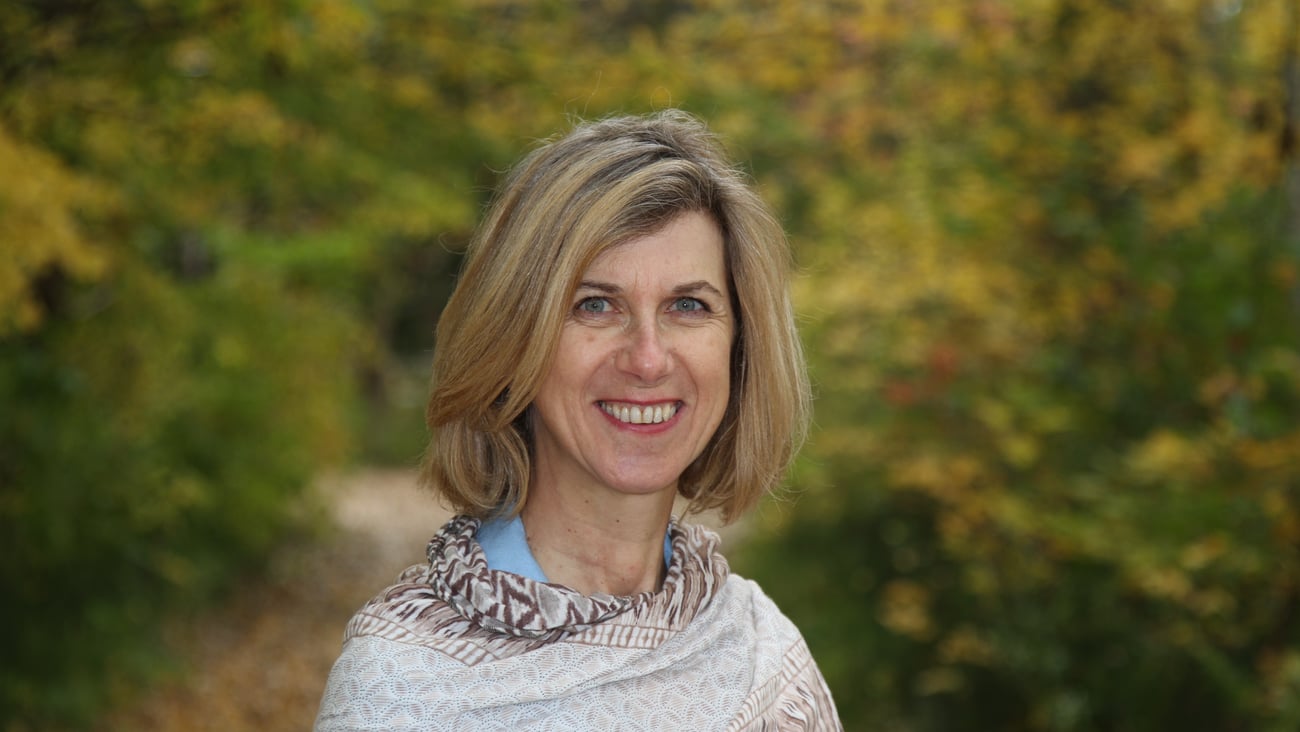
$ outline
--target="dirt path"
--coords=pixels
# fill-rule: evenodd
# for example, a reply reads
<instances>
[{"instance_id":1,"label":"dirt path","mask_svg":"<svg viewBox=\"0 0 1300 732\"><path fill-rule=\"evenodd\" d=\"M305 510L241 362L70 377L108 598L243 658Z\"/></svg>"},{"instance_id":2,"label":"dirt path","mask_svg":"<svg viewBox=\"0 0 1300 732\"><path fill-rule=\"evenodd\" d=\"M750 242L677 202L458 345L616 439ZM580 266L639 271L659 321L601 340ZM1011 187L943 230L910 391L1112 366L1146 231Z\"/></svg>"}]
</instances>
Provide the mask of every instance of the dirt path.
<instances>
[{"instance_id":1,"label":"dirt path","mask_svg":"<svg viewBox=\"0 0 1300 732\"><path fill-rule=\"evenodd\" d=\"M340 530L325 543L287 548L272 560L267 577L235 595L228 605L183 626L168 639L190 671L178 680L160 685L134 704L110 714L99 727L105 731L309 730L329 671L339 651L345 622L362 604L407 566L422 561L425 543L447 516L429 495L417 492L413 472L364 470L328 482L323 486Z\"/></svg>"},{"instance_id":2,"label":"dirt path","mask_svg":"<svg viewBox=\"0 0 1300 732\"><path fill-rule=\"evenodd\" d=\"M106 732L182 731L310 730L330 667L340 651L343 628L353 613L408 566L422 561L427 541L448 516L429 495L417 491L415 473L408 471L361 470L322 484L339 531L324 543L288 547L272 559L266 577L237 592L226 606L180 625L167 640L189 672L174 681L161 684L133 704L109 714L98 727ZM730 527L722 533L727 544L734 542L742 528Z\"/></svg>"}]
</instances>

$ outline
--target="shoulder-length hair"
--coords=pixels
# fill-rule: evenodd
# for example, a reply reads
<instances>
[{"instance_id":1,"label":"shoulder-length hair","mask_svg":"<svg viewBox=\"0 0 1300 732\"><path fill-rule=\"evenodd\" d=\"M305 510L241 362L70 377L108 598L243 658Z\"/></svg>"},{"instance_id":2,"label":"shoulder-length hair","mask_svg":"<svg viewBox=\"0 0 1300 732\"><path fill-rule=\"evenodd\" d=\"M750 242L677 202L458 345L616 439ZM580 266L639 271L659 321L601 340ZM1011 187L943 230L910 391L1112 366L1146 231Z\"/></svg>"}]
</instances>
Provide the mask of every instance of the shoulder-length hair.
<instances>
[{"instance_id":1,"label":"shoulder-length hair","mask_svg":"<svg viewBox=\"0 0 1300 732\"><path fill-rule=\"evenodd\" d=\"M734 520L780 483L806 433L811 393L789 296L790 252L782 227L702 123L675 109L646 117L620 117L582 125L528 154L507 176L469 248L456 287L438 323L426 421L431 433L421 478L459 512L485 517L521 510L528 497L532 443L528 410L553 361L560 332L583 274L600 254L627 241L654 233L682 213L697 211L710 215L722 233L737 326L731 358L731 394L721 423L701 454L684 472L677 488L694 512L719 509L725 522Z\"/></svg>"}]
</instances>

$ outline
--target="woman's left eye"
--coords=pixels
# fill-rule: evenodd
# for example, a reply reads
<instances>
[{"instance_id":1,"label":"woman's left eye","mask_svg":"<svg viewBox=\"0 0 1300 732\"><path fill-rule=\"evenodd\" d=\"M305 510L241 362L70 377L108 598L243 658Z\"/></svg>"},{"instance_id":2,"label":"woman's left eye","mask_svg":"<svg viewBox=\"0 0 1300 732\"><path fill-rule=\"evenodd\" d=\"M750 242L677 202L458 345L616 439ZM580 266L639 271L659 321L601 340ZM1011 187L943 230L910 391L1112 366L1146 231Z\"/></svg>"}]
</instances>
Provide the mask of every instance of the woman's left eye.
<instances>
[{"instance_id":1,"label":"woman's left eye","mask_svg":"<svg viewBox=\"0 0 1300 732\"><path fill-rule=\"evenodd\" d=\"M673 309L684 312L702 312L708 310L707 306L701 300L691 297L682 297L673 302Z\"/></svg>"}]
</instances>

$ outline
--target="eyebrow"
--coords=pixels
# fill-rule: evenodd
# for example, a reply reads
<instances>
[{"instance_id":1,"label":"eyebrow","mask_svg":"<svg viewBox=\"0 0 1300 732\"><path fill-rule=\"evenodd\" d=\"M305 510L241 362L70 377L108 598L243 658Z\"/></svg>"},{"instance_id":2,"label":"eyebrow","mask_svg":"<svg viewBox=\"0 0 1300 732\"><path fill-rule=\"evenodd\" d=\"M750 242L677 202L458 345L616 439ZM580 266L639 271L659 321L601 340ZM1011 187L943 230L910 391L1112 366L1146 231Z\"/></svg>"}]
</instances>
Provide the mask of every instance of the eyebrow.
<instances>
[{"instance_id":1,"label":"eyebrow","mask_svg":"<svg viewBox=\"0 0 1300 732\"><path fill-rule=\"evenodd\" d=\"M706 279L676 285L672 290L673 295L688 295L703 291L711 293L720 298L724 298L723 293ZM623 293L622 288L615 284L589 280L584 280L579 283L578 290L593 290L612 295Z\"/></svg>"}]
</instances>

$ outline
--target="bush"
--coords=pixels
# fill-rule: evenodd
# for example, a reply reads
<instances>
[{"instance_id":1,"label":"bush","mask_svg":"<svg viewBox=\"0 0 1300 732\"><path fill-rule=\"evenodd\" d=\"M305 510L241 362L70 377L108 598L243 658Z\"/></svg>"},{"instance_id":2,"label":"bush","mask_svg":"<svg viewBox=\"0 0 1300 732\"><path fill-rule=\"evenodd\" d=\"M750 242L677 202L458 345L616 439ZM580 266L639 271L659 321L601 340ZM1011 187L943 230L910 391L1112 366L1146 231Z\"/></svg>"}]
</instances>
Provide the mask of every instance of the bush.
<instances>
[{"instance_id":1,"label":"bush","mask_svg":"<svg viewBox=\"0 0 1300 732\"><path fill-rule=\"evenodd\" d=\"M158 624L170 610L198 607L237 572L253 566L286 531L302 524L304 491L322 466L347 455L347 409L353 389L355 354L362 343L348 317L324 302L286 292L252 273L231 271L199 283L179 285L141 267L126 266L116 276L70 298L76 303L40 331L0 340L0 403L7 405L0 423L0 582L7 588L0 619L4 660L0 672L0 719L73 723L86 721L116 682L142 676L158 659Z\"/></svg>"}]
</instances>

